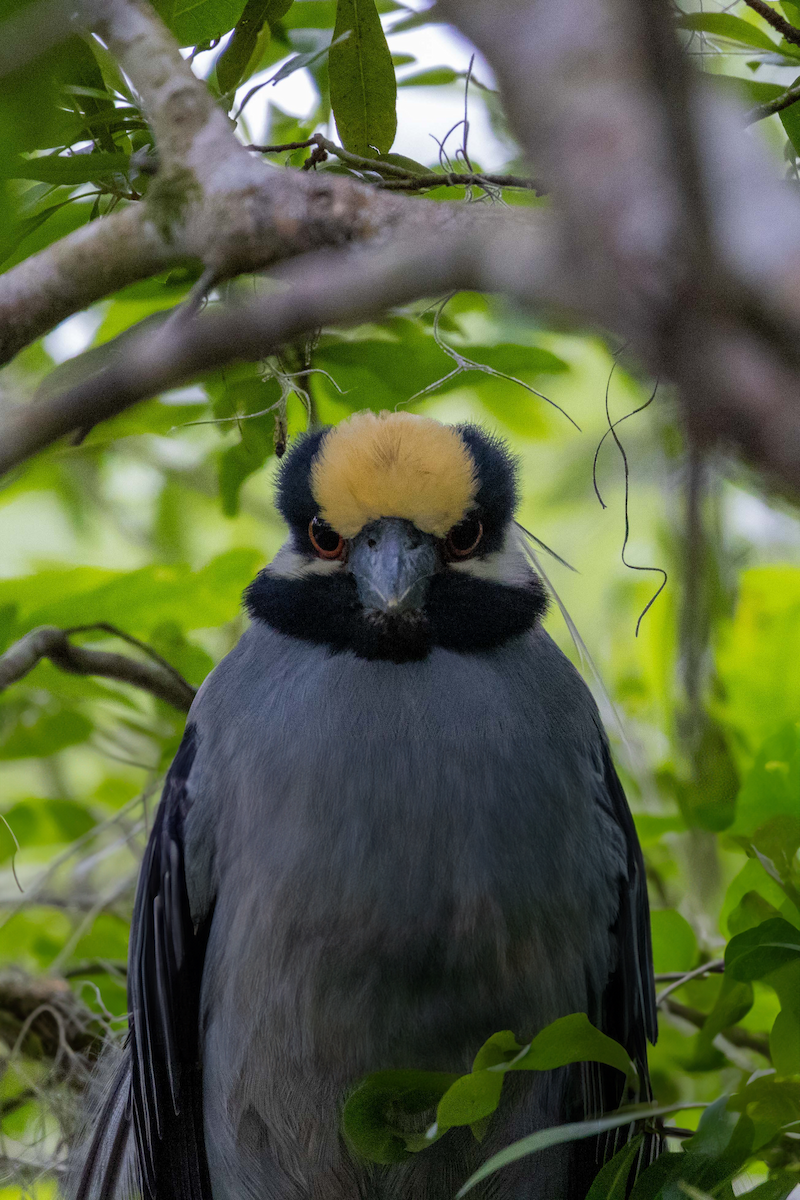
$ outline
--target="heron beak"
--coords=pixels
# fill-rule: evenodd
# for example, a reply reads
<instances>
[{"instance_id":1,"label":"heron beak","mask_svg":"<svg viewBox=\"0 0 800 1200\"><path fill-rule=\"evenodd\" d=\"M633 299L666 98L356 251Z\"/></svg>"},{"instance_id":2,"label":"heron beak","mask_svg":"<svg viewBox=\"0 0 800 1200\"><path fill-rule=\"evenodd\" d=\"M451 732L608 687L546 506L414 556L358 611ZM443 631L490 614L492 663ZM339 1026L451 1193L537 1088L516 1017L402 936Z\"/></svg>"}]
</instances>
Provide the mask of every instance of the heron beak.
<instances>
[{"instance_id":1,"label":"heron beak","mask_svg":"<svg viewBox=\"0 0 800 1200\"><path fill-rule=\"evenodd\" d=\"M424 604L430 579L440 566L437 539L432 535L420 532L410 521L397 518L383 518L364 527L352 541L348 553L348 567L356 582L361 603L365 609L395 615L421 610Z\"/></svg>"}]
</instances>

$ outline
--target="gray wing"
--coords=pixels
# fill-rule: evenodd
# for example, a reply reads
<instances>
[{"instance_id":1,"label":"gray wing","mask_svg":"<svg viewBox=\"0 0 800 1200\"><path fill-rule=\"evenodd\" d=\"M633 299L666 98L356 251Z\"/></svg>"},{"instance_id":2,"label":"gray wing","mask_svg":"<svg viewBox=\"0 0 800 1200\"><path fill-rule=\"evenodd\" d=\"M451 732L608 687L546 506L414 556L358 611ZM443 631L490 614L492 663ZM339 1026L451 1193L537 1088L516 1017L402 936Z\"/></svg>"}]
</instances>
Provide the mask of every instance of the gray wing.
<instances>
[{"instance_id":1,"label":"gray wing","mask_svg":"<svg viewBox=\"0 0 800 1200\"><path fill-rule=\"evenodd\" d=\"M658 1032L650 928L649 906L644 861L633 821L622 786L612 762L605 734L597 722L602 751L595 800L622 832L626 852L625 873L619 880L619 906L612 932L616 946L616 960L602 995L594 998L593 1015L602 1030L626 1048L639 1073L639 1087L635 1093L627 1093L620 1072L597 1063L584 1064L581 1072L583 1117L592 1117L611 1112L624 1103L641 1103L652 1099L647 1060L647 1041L655 1044ZM610 1158L639 1129L629 1126L602 1136L596 1142L595 1167ZM661 1138L646 1132L634 1174L644 1169L661 1151Z\"/></svg>"},{"instance_id":2,"label":"gray wing","mask_svg":"<svg viewBox=\"0 0 800 1200\"><path fill-rule=\"evenodd\" d=\"M201 1069L199 1059L199 995L210 916L198 929L193 925L186 886L183 840L184 822L190 806L186 783L196 752L196 732L190 724L168 774L141 869L134 910L130 944L128 986L129 1032L123 1059L98 1117L75 1195L77 1200L107 1200L120 1193L184 1200L212 1200L203 1136Z\"/></svg>"}]
</instances>

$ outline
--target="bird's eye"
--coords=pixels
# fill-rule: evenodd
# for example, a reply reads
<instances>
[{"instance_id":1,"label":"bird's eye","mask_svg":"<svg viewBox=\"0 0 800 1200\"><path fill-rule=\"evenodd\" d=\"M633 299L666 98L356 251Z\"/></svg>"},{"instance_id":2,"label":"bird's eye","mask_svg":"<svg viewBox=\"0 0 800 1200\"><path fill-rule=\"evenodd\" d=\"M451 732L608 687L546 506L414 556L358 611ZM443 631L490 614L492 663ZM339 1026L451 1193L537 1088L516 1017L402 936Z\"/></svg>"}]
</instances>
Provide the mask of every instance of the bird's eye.
<instances>
[{"instance_id":1,"label":"bird's eye","mask_svg":"<svg viewBox=\"0 0 800 1200\"><path fill-rule=\"evenodd\" d=\"M480 542L483 535L483 527L479 518L475 514L467 517L452 528L448 533L445 544L447 554L452 559L464 559L473 553Z\"/></svg>"},{"instance_id":2,"label":"bird's eye","mask_svg":"<svg viewBox=\"0 0 800 1200\"><path fill-rule=\"evenodd\" d=\"M314 517L309 524L309 538L314 549L321 558L330 560L340 558L344 550L344 539L325 521L319 517Z\"/></svg>"}]
</instances>

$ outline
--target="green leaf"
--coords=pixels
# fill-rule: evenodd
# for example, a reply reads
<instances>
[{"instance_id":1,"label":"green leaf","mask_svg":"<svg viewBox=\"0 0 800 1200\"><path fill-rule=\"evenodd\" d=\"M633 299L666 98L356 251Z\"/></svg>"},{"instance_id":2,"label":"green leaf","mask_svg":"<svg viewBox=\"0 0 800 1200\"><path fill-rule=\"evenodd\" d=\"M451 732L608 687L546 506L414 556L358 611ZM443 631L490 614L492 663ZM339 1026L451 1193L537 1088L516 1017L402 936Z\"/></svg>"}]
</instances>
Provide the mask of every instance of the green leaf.
<instances>
[{"instance_id":1,"label":"green leaf","mask_svg":"<svg viewBox=\"0 0 800 1200\"><path fill-rule=\"evenodd\" d=\"M787 912L787 908L790 904L780 884L767 874L762 865L756 858L750 858L728 887L720 918L720 928L729 930L732 935L743 931L732 927L731 921L734 912L741 903L745 895L752 891L757 893L761 900L770 905L790 921L796 921L800 925L800 911ZM748 928L759 922L749 922ZM774 915L765 912L765 916Z\"/></svg>"},{"instance_id":2,"label":"green leaf","mask_svg":"<svg viewBox=\"0 0 800 1200\"><path fill-rule=\"evenodd\" d=\"M685 29L704 32L749 46L777 52L780 46L769 37L763 29L750 22L726 13L691 13L680 16L676 24Z\"/></svg>"},{"instance_id":3,"label":"green leaf","mask_svg":"<svg viewBox=\"0 0 800 1200\"><path fill-rule=\"evenodd\" d=\"M800 1075L800 1011L793 1011L782 1008L775 1019L769 1038L770 1051L773 1063L778 1074L783 1076Z\"/></svg>"},{"instance_id":4,"label":"green leaf","mask_svg":"<svg viewBox=\"0 0 800 1200\"><path fill-rule=\"evenodd\" d=\"M375 156L376 160L400 167L413 174L427 174L429 169L422 164L404 155L391 152L387 154L379 154Z\"/></svg>"},{"instance_id":5,"label":"green leaf","mask_svg":"<svg viewBox=\"0 0 800 1200\"><path fill-rule=\"evenodd\" d=\"M456 1195L457 1200L465 1195L480 1182L503 1167L539 1151L550 1147L599 1135L613 1129L617 1129L642 1119L699 1107L706 1108L705 1104L691 1102L660 1106L647 1105L633 1106L610 1116L558 1126L539 1131L512 1144L490 1158L469 1178Z\"/></svg>"},{"instance_id":6,"label":"green leaf","mask_svg":"<svg viewBox=\"0 0 800 1200\"><path fill-rule=\"evenodd\" d=\"M784 814L773 817L757 829L748 840L750 847L756 851L771 875L784 882L790 880L793 872L793 861L800 844L800 817Z\"/></svg>"},{"instance_id":7,"label":"green leaf","mask_svg":"<svg viewBox=\"0 0 800 1200\"><path fill-rule=\"evenodd\" d=\"M329 59L330 89L332 108L343 147L354 153L369 156L374 148L383 153L390 151L396 132L396 81L389 50L374 0L338 0L334 33L334 41L346 34L350 35L331 48Z\"/></svg>"},{"instance_id":8,"label":"green leaf","mask_svg":"<svg viewBox=\"0 0 800 1200\"><path fill-rule=\"evenodd\" d=\"M656 972L689 971L695 964L698 952L697 941L693 929L682 915L673 909L652 910L651 921L654 968Z\"/></svg>"},{"instance_id":9,"label":"green leaf","mask_svg":"<svg viewBox=\"0 0 800 1200\"><path fill-rule=\"evenodd\" d=\"M473 1124L493 1114L499 1103L503 1081L503 1073L486 1070L479 1070L457 1079L446 1092L438 1104L436 1118L440 1128Z\"/></svg>"},{"instance_id":10,"label":"green leaf","mask_svg":"<svg viewBox=\"0 0 800 1200\"><path fill-rule=\"evenodd\" d=\"M246 73L251 58L256 50L260 33L266 22L271 0L248 0L225 49L216 62L217 83L222 94L232 92Z\"/></svg>"},{"instance_id":11,"label":"green leaf","mask_svg":"<svg viewBox=\"0 0 800 1200\"><path fill-rule=\"evenodd\" d=\"M800 723L792 722L767 739L759 751L754 766L745 778L738 798L736 819L729 832L733 834L749 835L777 816L797 817L800 788Z\"/></svg>"},{"instance_id":12,"label":"green leaf","mask_svg":"<svg viewBox=\"0 0 800 1200\"><path fill-rule=\"evenodd\" d=\"M37 180L57 185L73 186L94 181L113 174L126 174L131 166L128 154L96 152L89 154L75 154L70 156L50 155L18 160L10 166L9 173L14 178Z\"/></svg>"},{"instance_id":13,"label":"green leaf","mask_svg":"<svg viewBox=\"0 0 800 1200\"><path fill-rule=\"evenodd\" d=\"M62 627L99 622L118 624L127 632L146 639L151 630L162 621L177 621L184 630L213 627L235 618L239 612L243 588L250 582L263 559L262 553L254 549L237 548L220 555L195 573L182 564L154 565L137 571L113 573L95 589L69 595L70 571L61 572L68 594L27 615L27 628L42 624L54 624Z\"/></svg>"},{"instance_id":14,"label":"green leaf","mask_svg":"<svg viewBox=\"0 0 800 1200\"><path fill-rule=\"evenodd\" d=\"M788 138L796 152L800 154L800 107L796 102L781 110L779 117ZM795 79L790 86L796 86L798 79Z\"/></svg>"},{"instance_id":15,"label":"green leaf","mask_svg":"<svg viewBox=\"0 0 800 1200\"><path fill-rule=\"evenodd\" d=\"M754 1134L754 1124L745 1114L738 1117L730 1109L727 1096L722 1096L708 1107L702 1115L696 1135L684 1144L685 1154L680 1175L681 1179L698 1188L707 1191L716 1190L720 1185L729 1180L742 1168L752 1149ZM664 1200L680 1200L680 1189L666 1190Z\"/></svg>"},{"instance_id":16,"label":"green leaf","mask_svg":"<svg viewBox=\"0 0 800 1200\"><path fill-rule=\"evenodd\" d=\"M626 1200L628 1193L628 1178L635 1158L641 1146L643 1135L637 1135L627 1145L623 1146L603 1168L595 1179L587 1195L585 1200Z\"/></svg>"},{"instance_id":17,"label":"green leaf","mask_svg":"<svg viewBox=\"0 0 800 1200\"><path fill-rule=\"evenodd\" d=\"M696 1039L693 1061L690 1065L690 1069L702 1070L712 1068L717 1058L713 1044L715 1037L743 1019L753 1006L754 996L752 982L738 981L727 973L723 977L722 985L714 1005Z\"/></svg>"},{"instance_id":18,"label":"green leaf","mask_svg":"<svg viewBox=\"0 0 800 1200\"><path fill-rule=\"evenodd\" d=\"M94 827L95 819L89 810L77 802L52 798L21 800L5 811L4 815L23 850L28 847L72 842ZM0 854L0 857L8 857L8 854Z\"/></svg>"},{"instance_id":19,"label":"green leaf","mask_svg":"<svg viewBox=\"0 0 800 1200\"><path fill-rule=\"evenodd\" d=\"M421 1143L431 1144L434 1138L427 1139L424 1133L433 1118L435 1107L442 1096L458 1077L447 1073L411 1071L385 1071L368 1076L354 1091L345 1104L343 1115L344 1132L357 1153L369 1161L386 1164L404 1161L412 1152L408 1142L421 1149Z\"/></svg>"},{"instance_id":20,"label":"green leaf","mask_svg":"<svg viewBox=\"0 0 800 1200\"><path fill-rule=\"evenodd\" d=\"M782 918L773 918L752 929L736 935L727 945L725 955L725 971L735 979L745 981L760 979L771 972L800 957L800 931Z\"/></svg>"},{"instance_id":21,"label":"green leaf","mask_svg":"<svg viewBox=\"0 0 800 1200\"><path fill-rule=\"evenodd\" d=\"M626 1050L618 1043L594 1027L584 1013L574 1013L554 1021L537 1035L524 1055L515 1060L509 1069L516 1070L549 1070L573 1063L589 1061L599 1062L614 1067L627 1077L635 1077L636 1071Z\"/></svg>"},{"instance_id":22,"label":"green leaf","mask_svg":"<svg viewBox=\"0 0 800 1200\"><path fill-rule=\"evenodd\" d=\"M320 60L326 57L338 42L336 38L329 44L319 50L298 54L288 61L269 79L269 83L276 84L297 71L311 66Z\"/></svg>"},{"instance_id":23,"label":"green leaf","mask_svg":"<svg viewBox=\"0 0 800 1200\"><path fill-rule=\"evenodd\" d=\"M0 760L48 757L66 748L87 741L93 730L93 723L86 717L77 711L63 710L59 713L42 715L30 725L18 722L9 734L0 743Z\"/></svg>"},{"instance_id":24,"label":"green leaf","mask_svg":"<svg viewBox=\"0 0 800 1200\"><path fill-rule=\"evenodd\" d=\"M790 564L748 568L740 574L738 585L738 599L733 620L721 620L718 626L716 664L721 686L721 701L715 708L728 728L735 730L741 745L750 758L776 732L800 717L800 672L785 670L786 662L800 660L800 568ZM749 828L754 828L772 814L766 813ZM793 112L798 106L793 106L785 112Z\"/></svg>"},{"instance_id":25,"label":"green leaf","mask_svg":"<svg viewBox=\"0 0 800 1200\"><path fill-rule=\"evenodd\" d=\"M194 46L218 38L233 29L242 11L242 0L153 0L154 7L175 36L182 47Z\"/></svg>"},{"instance_id":26,"label":"green leaf","mask_svg":"<svg viewBox=\"0 0 800 1200\"><path fill-rule=\"evenodd\" d=\"M478 1052L473 1063L473 1072L484 1070L509 1062L516 1057L523 1048L518 1042L511 1031L502 1031L492 1035L484 1044Z\"/></svg>"},{"instance_id":27,"label":"green leaf","mask_svg":"<svg viewBox=\"0 0 800 1200\"><path fill-rule=\"evenodd\" d=\"M434 86L450 84L462 78L464 74L449 67L437 67L426 69L406 77L397 83L399 87L422 86Z\"/></svg>"},{"instance_id":28,"label":"green leaf","mask_svg":"<svg viewBox=\"0 0 800 1200\"><path fill-rule=\"evenodd\" d=\"M732 935L740 933L752 928L772 917L779 917L780 913L778 909L760 896L758 892L752 890L745 893L738 905L732 910L728 919L728 929Z\"/></svg>"}]
</instances>

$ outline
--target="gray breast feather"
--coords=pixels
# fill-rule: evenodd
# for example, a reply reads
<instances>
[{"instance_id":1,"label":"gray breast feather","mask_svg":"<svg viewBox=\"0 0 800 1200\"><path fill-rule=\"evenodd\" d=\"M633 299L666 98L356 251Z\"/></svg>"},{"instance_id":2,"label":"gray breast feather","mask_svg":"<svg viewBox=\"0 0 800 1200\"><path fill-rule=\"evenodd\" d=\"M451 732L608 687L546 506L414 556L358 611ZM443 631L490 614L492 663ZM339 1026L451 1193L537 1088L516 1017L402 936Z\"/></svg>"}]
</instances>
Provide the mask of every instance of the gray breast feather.
<instances>
[{"instance_id":1,"label":"gray breast feather","mask_svg":"<svg viewBox=\"0 0 800 1200\"><path fill-rule=\"evenodd\" d=\"M207 1032L206 1055L215 1088L262 1113L276 1108L275 1085L291 1093L293 1072L323 1076L334 1091L366 1071L394 1067L464 1070L484 1037L506 1027L525 1037L560 1014L585 1008L589 994L600 995L615 956L611 936L625 860L621 831L596 802L601 734L592 698L575 671L541 629L485 655L434 650L426 661L401 665L337 655L255 624L201 688L190 718L198 727L198 752L188 786L193 801L186 827L187 876L193 910L199 916L217 897L203 981L203 1010L216 1016Z\"/></svg>"},{"instance_id":2,"label":"gray breast feather","mask_svg":"<svg viewBox=\"0 0 800 1200\"><path fill-rule=\"evenodd\" d=\"M270 1196L270 1162L281 1160L284 1179L303 1179L311 1159L334 1175L349 1168L338 1147L339 1109L346 1088L368 1071L397 1067L467 1070L476 1049L490 1033L508 1027L523 1038L564 1012L586 1009L590 996L600 996L616 953L611 934L626 860L622 833L599 803L601 732L593 700L576 672L541 629L484 655L434 650L426 661L400 665L329 652L255 624L201 688L190 717L198 729L198 750L187 786L192 802L185 829L187 880L194 916L214 912L202 982L204 1105L215 1197L227 1197L222 1181L236 1178L239 1195Z\"/></svg>"}]
</instances>

